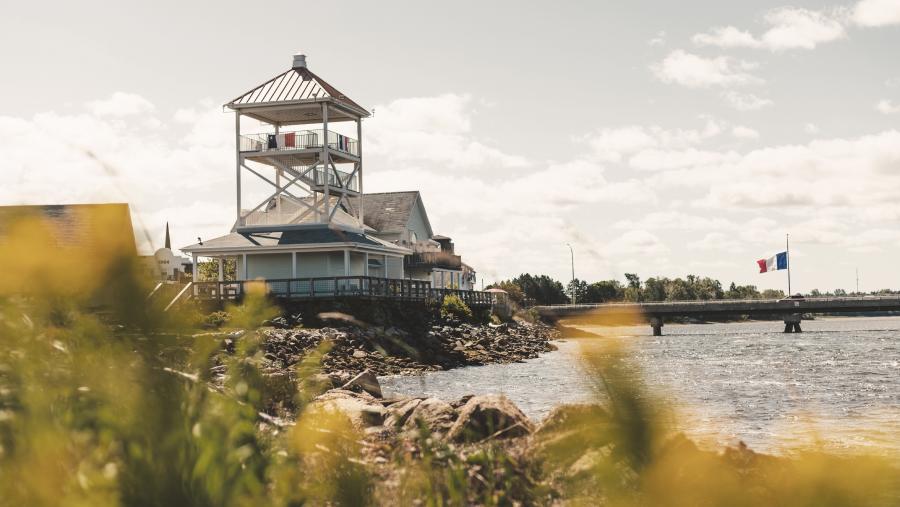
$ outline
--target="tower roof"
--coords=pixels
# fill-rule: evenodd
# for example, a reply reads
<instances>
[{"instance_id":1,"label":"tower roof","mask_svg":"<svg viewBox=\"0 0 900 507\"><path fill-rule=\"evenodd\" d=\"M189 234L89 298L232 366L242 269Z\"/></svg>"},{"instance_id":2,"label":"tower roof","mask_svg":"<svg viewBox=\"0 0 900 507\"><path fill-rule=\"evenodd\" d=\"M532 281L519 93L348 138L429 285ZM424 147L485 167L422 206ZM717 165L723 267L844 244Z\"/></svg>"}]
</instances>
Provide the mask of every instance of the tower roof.
<instances>
[{"instance_id":1,"label":"tower roof","mask_svg":"<svg viewBox=\"0 0 900 507\"><path fill-rule=\"evenodd\" d=\"M338 111L329 114L329 121L341 121L370 116L368 111L307 68L304 55L296 55L293 60L292 68L272 78L230 101L226 106L247 115L269 123L293 124L322 122L320 102L330 102L339 106Z\"/></svg>"}]
</instances>

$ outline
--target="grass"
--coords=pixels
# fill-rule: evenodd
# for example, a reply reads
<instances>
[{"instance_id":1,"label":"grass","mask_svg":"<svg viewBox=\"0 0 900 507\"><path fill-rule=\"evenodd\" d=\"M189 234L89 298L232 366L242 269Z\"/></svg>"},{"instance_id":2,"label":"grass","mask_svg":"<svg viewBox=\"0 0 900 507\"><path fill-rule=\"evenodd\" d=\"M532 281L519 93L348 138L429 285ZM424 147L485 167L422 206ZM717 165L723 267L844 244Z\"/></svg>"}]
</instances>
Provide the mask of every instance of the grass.
<instances>
[{"instance_id":1,"label":"grass","mask_svg":"<svg viewBox=\"0 0 900 507\"><path fill-rule=\"evenodd\" d=\"M30 218L26 224L12 227L17 243L0 245L0 264L7 272L0 280L0 506L46 506L187 505L207 506L392 505L523 505L698 506L887 506L900 504L896 459L859 454L832 455L816 448L797 449L788 457L770 457L739 448L710 453L674 432L666 405L647 391L624 349L612 337L607 348L584 357L585 369L596 382L597 398L594 405L562 409L531 438L455 446L432 436L424 426L413 435L379 443L389 448L391 461L374 464L368 453L374 442L338 414L317 409L313 401L323 348L310 354L297 367L295 383L275 383L267 372L255 328L276 313L260 293L251 294L241 306L229 308L227 326L245 329L232 354L223 350L224 331L211 332L188 307L171 315L144 301L149 288L135 259L114 239L98 244L68 246L62 252L49 225ZM275 424L266 412L286 391L292 395L290 421Z\"/></svg>"}]
</instances>

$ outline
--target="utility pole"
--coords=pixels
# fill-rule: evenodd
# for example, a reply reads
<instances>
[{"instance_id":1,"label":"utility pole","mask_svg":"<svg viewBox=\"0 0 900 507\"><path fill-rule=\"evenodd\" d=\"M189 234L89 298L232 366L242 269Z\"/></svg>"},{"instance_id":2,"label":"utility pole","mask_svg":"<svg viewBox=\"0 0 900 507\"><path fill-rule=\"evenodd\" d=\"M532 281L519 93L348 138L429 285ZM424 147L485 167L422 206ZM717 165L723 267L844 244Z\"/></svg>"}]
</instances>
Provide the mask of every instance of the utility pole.
<instances>
[{"instance_id":1,"label":"utility pole","mask_svg":"<svg viewBox=\"0 0 900 507\"><path fill-rule=\"evenodd\" d=\"M571 294L572 304L576 304L576 287L575 282L574 259L574 251L570 243L566 243L570 250L571 258L571 265L572 281L571 286L572 284Z\"/></svg>"},{"instance_id":2,"label":"utility pole","mask_svg":"<svg viewBox=\"0 0 900 507\"><path fill-rule=\"evenodd\" d=\"M859 279L858 266L856 269L856 295L858 295L860 294L859 289Z\"/></svg>"}]
</instances>

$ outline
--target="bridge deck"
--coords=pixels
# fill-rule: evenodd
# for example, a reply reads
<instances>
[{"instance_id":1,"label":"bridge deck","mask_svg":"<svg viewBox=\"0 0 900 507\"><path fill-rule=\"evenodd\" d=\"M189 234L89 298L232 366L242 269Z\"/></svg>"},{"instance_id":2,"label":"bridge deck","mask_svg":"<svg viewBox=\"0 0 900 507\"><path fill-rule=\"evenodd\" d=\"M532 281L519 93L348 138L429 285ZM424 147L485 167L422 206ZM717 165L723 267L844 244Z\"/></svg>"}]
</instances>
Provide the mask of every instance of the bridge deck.
<instances>
[{"instance_id":1,"label":"bridge deck","mask_svg":"<svg viewBox=\"0 0 900 507\"><path fill-rule=\"evenodd\" d=\"M612 303L539 306L535 308L543 315L560 317L582 315L598 312L608 315L629 315L640 314L648 318L655 317L736 315L785 315L801 313L844 313L886 311L900 311L900 296L864 296L862 297L838 297L768 300L731 300L685 301L639 303Z\"/></svg>"}]
</instances>

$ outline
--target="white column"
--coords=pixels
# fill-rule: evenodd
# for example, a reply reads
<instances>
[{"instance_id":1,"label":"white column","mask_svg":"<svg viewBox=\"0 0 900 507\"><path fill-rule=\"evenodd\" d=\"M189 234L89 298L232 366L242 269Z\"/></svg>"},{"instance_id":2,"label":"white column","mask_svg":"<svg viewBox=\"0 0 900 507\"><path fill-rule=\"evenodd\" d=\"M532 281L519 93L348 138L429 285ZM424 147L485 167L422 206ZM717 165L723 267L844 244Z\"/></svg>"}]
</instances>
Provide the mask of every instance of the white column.
<instances>
[{"instance_id":1,"label":"white column","mask_svg":"<svg viewBox=\"0 0 900 507\"><path fill-rule=\"evenodd\" d=\"M292 274L292 278L297 278L297 257L296 252L292 252L291 254L292 258L292 268L291 272Z\"/></svg>"},{"instance_id":2,"label":"white column","mask_svg":"<svg viewBox=\"0 0 900 507\"><path fill-rule=\"evenodd\" d=\"M236 144L235 148L236 152L236 199L237 225L239 226L243 225L241 214L241 164L240 141L240 122L241 114L237 110L235 113L235 140Z\"/></svg>"},{"instance_id":3,"label":"white column","mask_svg":"<svg viewBox=\"0 0 900 507\"><path fill-rule=\"evenodd\" d=\"M223 257L218 257L218 281L220 282L224 281L224 261Z\"/></svg>"},{"instance_id":4,"label":"white column","mask_svg":"<svg viewBox=\"0 0 900 507\"><path fill-rule=\"evenodd\" d=\"M247 280L248 276L248 261L247 254L245 253L243 254L242 255L242 272L241 279L245 281Z\"/></svg>"},{"instance_id":5,"label":"white column","mask_svg":"<svg viewBox=\"0 0 900 507\"><path fill-rule=\"evenodd\" d=\"M357 179L358 177L358 189L360 197L358 200L358 218L360 227L364 227L364 211L363 188L363 178L362 147L362 118L357 118L357 144L358 148L357 157L359 157Z\"/></svg>"},{"instance_id":6,"label":"white column","mask_svg":"<svg viewBox=\"0 0 900 507\"><path fill-rule=\"evenodd\" d=\"M388 269L388 256L384 254L383 259L383 277L385 278L389 278Z\"/></svg>"},{"instance_id":7,"label":"white column","mask_svg":"<svg viewBox=\"0 0 900 507\"><path fill-rule=\"evenodd\" d=\"M368 252L365 252L363 261L364 263L364 276L368 277L369 275L369 256Z\"/></svg>"},{"instance_id":8,"label":"white column","mask_svg":"<svg viewBox=\"0 0 900 507\"><path fill-rule=\"evenodd\" d=\"M346 276L350 276L350 254L349 250L345 249L344 252L344 275Z\"/></svg>"},{"instance_id":9,"label":"white column","mask_svg":"<svg viewBox=\"0 0 900 507\"><path fill-rule=\"evenodd\" d=\"M328 181L329 162L328 141L328 107L326 102L322 102L323 136L322 160L324 193L324 219L326 222L330 222L329 218L330 216L330 195Z\"/></svg>"},{"instance_id":10,"label":"white column","mask_svg":"<svg viewBox=\"0 0 900 507\"><path fill-rule=\"evenodd\" d=\"M200 274L198 259L198 255L193 252L192 257L193 266L192 264L192 279L194 283L192 289L193 295L197 295L198 288L195 282L199 282Z\"/></svg>"}]
</instances>

